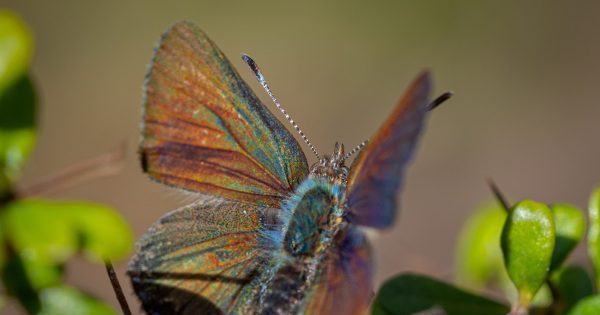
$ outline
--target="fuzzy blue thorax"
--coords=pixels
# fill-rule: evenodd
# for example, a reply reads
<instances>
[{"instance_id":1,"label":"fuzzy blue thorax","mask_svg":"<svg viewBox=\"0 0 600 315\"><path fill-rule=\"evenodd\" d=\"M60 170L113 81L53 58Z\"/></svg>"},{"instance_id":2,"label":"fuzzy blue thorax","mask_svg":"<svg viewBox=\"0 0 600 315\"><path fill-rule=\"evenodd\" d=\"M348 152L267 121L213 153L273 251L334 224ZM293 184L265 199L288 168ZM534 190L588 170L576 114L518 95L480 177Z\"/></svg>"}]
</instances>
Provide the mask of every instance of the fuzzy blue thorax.
<instances>
[{"instance_id":1,"label":"fuzzy blue thorax","mask_svg":"<svg viewBox=\"0 0 600 315\"><path fill-rule=\"evenodd\" d=\"M284 211L290 214L288 223L284 225L284 235L282 247L288 254L294 257L299 257L314 256L320 246L325 245L333 238L334 227L340 223L343 212L343 208L340 203L343 198L344 186L336 185L325 179L314 176L309 176L298 188L295 192L283 205Z\"/></svg>"}]
</instances>

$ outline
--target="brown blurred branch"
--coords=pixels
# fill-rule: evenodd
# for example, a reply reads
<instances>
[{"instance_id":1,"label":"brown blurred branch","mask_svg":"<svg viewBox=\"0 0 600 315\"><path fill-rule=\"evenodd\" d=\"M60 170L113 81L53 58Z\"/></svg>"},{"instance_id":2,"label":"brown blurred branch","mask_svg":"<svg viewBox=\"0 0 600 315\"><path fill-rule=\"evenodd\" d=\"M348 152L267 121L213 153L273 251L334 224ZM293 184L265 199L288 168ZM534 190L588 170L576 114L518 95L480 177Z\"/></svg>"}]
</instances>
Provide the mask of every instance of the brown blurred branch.
<instances>
[{"instance_id":1,"label":"brown blurred branch","mask_svg":"<svg viewBox=\"0 0 600 315\"><path fill-rule=\"evenodd\" d=\"M16 194L17 198L23 198L47 194L63 190L81 183L107 176L115 175L120 171L125 157L126 145L124 142L117 150L88 159L66 167L53 174L44 177L34 183L17 189Z\"/></svg>"}]
</instances>

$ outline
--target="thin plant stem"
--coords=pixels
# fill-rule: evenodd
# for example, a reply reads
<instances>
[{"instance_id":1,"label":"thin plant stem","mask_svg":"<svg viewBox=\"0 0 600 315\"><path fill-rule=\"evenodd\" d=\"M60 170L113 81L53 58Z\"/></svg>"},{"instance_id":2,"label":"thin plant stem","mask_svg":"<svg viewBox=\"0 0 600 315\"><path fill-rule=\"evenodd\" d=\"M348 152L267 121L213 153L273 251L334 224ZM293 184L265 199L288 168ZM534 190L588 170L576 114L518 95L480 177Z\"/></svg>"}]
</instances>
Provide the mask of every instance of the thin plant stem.
<instances>
[{"instance_id":1,"label":"thin plant stem","mask_svg":"<svg viewBox=\"0 0 600 315\"><path fill-rule=\"evenodd\" d=\"M105 264L106 270L110 281L122 311L124 315L130 315L132 314L125 296L117 276L114 270L112 263L108 260Z\"/></svg>"}]
</instances>

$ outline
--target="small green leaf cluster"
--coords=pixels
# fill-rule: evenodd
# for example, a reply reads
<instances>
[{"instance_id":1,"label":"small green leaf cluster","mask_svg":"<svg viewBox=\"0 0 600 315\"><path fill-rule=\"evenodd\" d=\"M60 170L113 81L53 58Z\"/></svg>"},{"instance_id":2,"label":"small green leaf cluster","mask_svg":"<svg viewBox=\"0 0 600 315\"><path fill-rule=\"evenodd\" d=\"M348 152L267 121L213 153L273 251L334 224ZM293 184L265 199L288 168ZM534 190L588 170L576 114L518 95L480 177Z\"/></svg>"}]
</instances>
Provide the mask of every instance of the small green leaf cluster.
<instances>
[{"instance_id":1,"label":"small green leaf cluster","mask_svg":"<svg viewBox=\"0 0 600 315\"><path fill-rule=\"evenodd\" d=\"M564 263L586 234L584 212L569 204L545 204L530 200L523 200L506 209L502 207L503 203L484 205L466 223L459 238L456 264L458 281L466 290L422 275L404 274L387 281L376 295L372 310L373 315L397 315L429 312L452 315L478 314L495 315L507 314L514 315L532 314L541 315L591 315L600 314L600 296L597 290L600 286L600 187L596 187L589 201L588 251L595 273L595 281L584 267ZM498 288L504 292L511 304L505 304L472 292L483 292Z\"/></svg>"},{"instance_id":2,"label":"small green leaf cluster","mask_svg":"<svg viewBox=\"0 0 600 315\"><path fill-rule=\"evenodd\" d=\"M9 300L17 301L28 314L115 314L114 310L99 300L64 283L65 264L75 255L81 253L94 262L101 263L124 258L130 250L132 243L132 234L124 219L114 210L104 205L87 202L59 201L23 196L15 187L23 168L35 145L36 139L37 101L34 85L29 75L29 68L33 53L33 40L29 30L18 16L9 11L0 10L0 276L4 289L0 301L0 307Z\"/></svg>"}]
</instances>

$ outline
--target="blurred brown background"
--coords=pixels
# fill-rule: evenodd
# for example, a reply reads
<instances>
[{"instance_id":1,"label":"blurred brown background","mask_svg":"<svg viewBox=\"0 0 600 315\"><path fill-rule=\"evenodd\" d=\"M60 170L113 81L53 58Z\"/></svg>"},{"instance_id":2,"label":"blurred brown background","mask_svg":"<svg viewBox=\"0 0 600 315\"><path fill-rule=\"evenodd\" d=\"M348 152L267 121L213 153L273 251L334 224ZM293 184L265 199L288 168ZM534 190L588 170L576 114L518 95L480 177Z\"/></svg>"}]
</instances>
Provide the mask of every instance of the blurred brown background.
<instances>
[{"instance_id":1,"label":"blurred brown background","mask_svg":"<svg viewBox=\"0 0 600 315\"><path fill-rule=\"evenodd\" d=\"M199 24L226 54L271 110L275 109L239 57L243 51L256 59L281 102L322 152L330 152L336 139L351 147L370 136L389 113L408 83L425 67L433 70L437 94L447 90L456 91L455 97L434 112L404 187L400 219L393 229L380 234L375 241L378 282L403 270L421 271L450 280L453 272L453 251L459 227L476 205L490 197L485 178L492 177L512 200L526 197L548 202L563 201L585 208L592 187L600 181L600 107L598 101L600 70L600 1L327 1L263 1L73 1L2 0L3 5L22 15L35 33L37 47L33 73L42 97L39 144L25 174L24 183L34 182L39 177L82 160L117 148L125 140L128 144L126 164L119 176L100 179L52 195L62 199L85 199L106 203L118 208L133 227L137 238L162 214L181 205L186 198L151 181L141 172L136 155L142 84L153 46L163 31L176 20L187 19ZM80 260L69 265L69 281L117 305L103 268ZM124 274L126 262L120 262L117 267L128 294L132 292ZM138 303L132 294L129 301L137 311ZM575 258L583 257L581 248Z\"/></svg>"}]
</instances>

